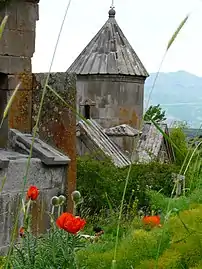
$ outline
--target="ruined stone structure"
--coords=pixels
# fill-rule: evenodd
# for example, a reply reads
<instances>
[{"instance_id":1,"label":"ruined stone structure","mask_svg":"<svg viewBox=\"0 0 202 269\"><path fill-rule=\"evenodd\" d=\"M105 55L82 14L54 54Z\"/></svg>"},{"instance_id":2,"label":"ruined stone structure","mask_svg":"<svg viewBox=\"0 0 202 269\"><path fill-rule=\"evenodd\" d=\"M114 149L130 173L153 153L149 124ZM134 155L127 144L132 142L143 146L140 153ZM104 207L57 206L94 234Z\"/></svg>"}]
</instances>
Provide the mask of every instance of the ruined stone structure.
<instances>
[{"instance_id":1,"label":"ruined stone structure","mask_svg":"<svg viewBox=\"0 0 202 269\"><path fill-rule=\"evenodd\" d=\"M144 86L145 79L147 78L148 74L146 70L121 30L115 19L115 11L112 7L109 12L109 19L68 69L67 72L71 73L72 72L77 74L77 110L87 118L91 118L97 121L102 127L107 128L122 124L129 124L132 128L138 127L142 118L143 110Z\"/></svg>"},{"instance_id":2,"label":"ruined stone structure","mask_svg":"<svg viewBox=\"0 0 202 269\"><path fill-rule=\"evenodd\" d=\"M41 139L51 145L61 150L62 152L70 157L71 161L69 164L67 179L68 210L72 212L73 206L70 193L75 190L76 186L76 116L72 109L76 110L76 79L74 74L60 73L51 73L49 79L49 86L57 92L61 96L64 101L63 103L59 98L57 98L51 91L47 91L45 99L43 104L42 111L38 128L38 134ZM36 118L38 113L42 92L43 87L47 76L47 74L40 73L42 74L33 74L32 85L32 117L31 124L33 128L36 123Z\"/></svg>"},{"instance_id":3,"label":"ruined stone structure","mask_svg":"<svg viewBox=\"0 0 202 269\"><path fill-rule=\"evenodd\" d=\"M10 129L9 134L9 149L5 150L0 150L0 184L2 188L0 195L0 253L5 252L10 243L13 230L13 226L16 220L16 215L19 208L19 200L23 185L26 168L32 137L31 135L22 133L14 129ZM30 164L29 175L26 182L25 191L29 188L30 185L34 185L38 187L40 191L39 198L32 208L32 229L35 234L43 233L47 228L50 222L50 219L47 213L51 211L51 198L55 195L65 194L67 169L70 159L42 141L37 139L33 149L33 157ZM18 231L22 223L22 218L19 218L16 236L18 239Z\"/></svg>"},{"instance_id":4,"label":"ruined stone structure","mask_svg":"<svg viewBox=\"0 0 202 269\"><path fill-rule=\"evenodd\" d=\"M6 148L7 142L8 127L22 131L22 132L31 133L35 125L41 96L47 74L35 75L32 74L31 59L35 50L35 34L36 22L39 18L39 0L23 0L19 1L14 1L5 9L0 12L0 19L4 19L5 13L9 15L8 22L0 42L0 118L1 118L8 99L18 83L22 82L9 111L9 115L0 131L0 148ZM68 106L64 105L59 99L55 97L53 93L47 90L47 92L44 103L38 131L39 136L57 147L70 157L71 161L68 172L69 179L68 188L70 192L75 189L76 179L76 149L75 145L76 123L76 117L71 111ZM76 95L76 85L74 75L69 76L67 73L59 73L57 74L51 74L49 84L52 88L62 95L65 102L75 109ZM73 201L69 200L69 204L71 210Z\"/></svg>"},{"instance_id":5,"label":"ruined stone structure","mask_svg":"<svg viewBox=\"0 0 202 269\"><path fill-rule=\"evenodd\" d=\"M5 9L0 11L0 21L4 18L5 14L10 15L0 44L0 120L10 96L19 82L22 82L9 110L8 116L0 130L0 181L1 187L4 180L6 181L0 194L0 201L1 205L0 214L0 250L4 251L8 246L15 216L17 203L20 191L22 188L32 138L31 133L35 125L40 103L42 92L47 74L32 74L31 65L31 59L35 50L35 28L38 17L38 0L23 0L19 1L14 1ZM27 180L26 188L31 184L37 185L40 190L40 197L38 203L33 209L32 215L33 219L33 230L36 232L43 232L47 227L47 215L45 214L49 209L50 199L53 195L62 194L70 194L75 189L76 179L76 149L75 145L76 133L76 117L69 107L76 108L76 88L75 75L64 73L50 74L49 85L62 97L65 104L55 96L52 92L48 90L44 102L37 134L43 141L38 138L34 146L34 154L30 164L29 176ZM69 200L68 203L69 211L72 208L71 197L68 195ZM60 151L55 150L56 146Z\"/></svg>"}]
</instances>

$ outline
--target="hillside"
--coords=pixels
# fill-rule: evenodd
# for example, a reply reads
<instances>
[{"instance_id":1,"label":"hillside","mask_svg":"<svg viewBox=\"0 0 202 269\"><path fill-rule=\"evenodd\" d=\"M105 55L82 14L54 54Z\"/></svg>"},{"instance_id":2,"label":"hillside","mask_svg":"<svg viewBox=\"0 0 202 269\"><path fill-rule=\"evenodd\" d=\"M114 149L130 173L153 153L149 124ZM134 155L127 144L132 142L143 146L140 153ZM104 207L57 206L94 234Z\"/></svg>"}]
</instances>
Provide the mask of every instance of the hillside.
<instances>
[{"instance_id":1,"label":"hillside","mask_svg":"<svg viewBox=\"0 0 202 269\"><path fill-rule=\"evenodd\" d=\"M160 73L151 97L151 104L161 104L162 108L166 110L168 122L175 120L181 120L186 121L193 127L199 127L202 122L202 78L184 71L177 71L179 72L165 73ZM151 88L156 75L155 73L152 73L146 81L145 88L145 102L147 102L149 92Z\"/></svg>"}]
</instances>

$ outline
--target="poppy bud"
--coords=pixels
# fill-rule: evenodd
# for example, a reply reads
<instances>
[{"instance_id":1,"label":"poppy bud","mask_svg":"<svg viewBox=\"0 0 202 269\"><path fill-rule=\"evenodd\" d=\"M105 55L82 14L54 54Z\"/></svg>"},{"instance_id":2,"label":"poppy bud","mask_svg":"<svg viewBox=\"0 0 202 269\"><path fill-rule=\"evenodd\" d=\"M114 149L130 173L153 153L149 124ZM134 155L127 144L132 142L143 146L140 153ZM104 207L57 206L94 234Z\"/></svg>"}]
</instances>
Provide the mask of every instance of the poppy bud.
<instances>
[{"instance_id":1,"label":"poppy bud","mask_svg":"<svg viewBox=\"0 0 202 269\"><path fill-rule=\"evenodd\" d=\"M58 206L59 204L59 197L55 196L53 196L51 200L51 204L54 206Z\"/></svg>"},{"instance_id":2,"label":"poppy bud","mask_svg":"<svg viewBox=\"0 0 202 269\"><path fill-rule=\"evenodd\" d=\"M72 192L71 196L73 201L76 203L78 203L80 201L81 197L81 195L79 191L76 191Z\"/></svg>"},{"instance_id":3,"label":"poppy bud","mask_svg":"<svg viewBox=\"0 0 202 269\"><path fill-rule=\"evenodd\" d=\"M60 195L59 198L59 204L61 205L66 201L66 197L62 195Z\"/></svg>"}]
</instances>

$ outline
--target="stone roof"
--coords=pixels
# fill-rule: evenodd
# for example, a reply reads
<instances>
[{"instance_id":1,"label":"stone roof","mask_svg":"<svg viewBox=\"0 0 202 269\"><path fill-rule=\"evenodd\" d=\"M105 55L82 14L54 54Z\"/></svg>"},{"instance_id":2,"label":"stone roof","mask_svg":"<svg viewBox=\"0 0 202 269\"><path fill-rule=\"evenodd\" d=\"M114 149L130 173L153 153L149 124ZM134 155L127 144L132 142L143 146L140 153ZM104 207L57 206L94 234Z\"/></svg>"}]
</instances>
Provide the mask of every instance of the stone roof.
<instances>
[{"instance_id":1,"label":"stone roof","mask_svg":"<svg viewBox=\"0 0 202 269\"><path fill-rule=\"evenodd\" d=\"M104 132L109 136L129 136L133 137L138 135L140 132L136 129L135 129L130 126L126 124L121 124L123 125L120 125L109 128L104 129Z\"/></svg>"},{"instance_id":2,"label":"stone roof","mask_svg":"<svg viewBox=\"0 0 202 269\"><path fill-rule=\"evenodd\" d=\"M148 122L144 123L141 136L137 146L138 158L139 162L149 162L157 158L161 149L162 143L165 143L166 151L167 151L170 162L174 161L175 158L172 146L164 137L163 134L151 123ZM167 124L163 123L159 124L161 129L169 136L169 132Z\"/></svg>"},{"instance_id":3,"label":"stone roof","mask_svg":"<svg viewBox=\"0 0 202 269\"><path fill-rule=\"evenodd\" d=\"M137 55L128 41L117 23L115 19L115 10L112 8L109 12L109 17L105 24L85 48L69 68L67 72L71 73L75 73L78 75L109 74L116 75L130 75L135 76L148 77L148 73Z\"/></svg>"},{"instance_id":4,"label":"stone roof","mask_svg":"<svg viewBox=\"0 0 202 269\"><path fill-rule=\"evenodd\" d=\"M77 124L77 130L80 129L79 139L80 139L88 149L89 146L91 150L95 149L97 150L101 150L104 154L106 156L110 157L114 164L118 167L124 167L130 165L131 163L129 159L115 143L109 138L107 134L105 134L104 130L96 121L92 119L89 119L85 121L84 120L80 120Z\"/></svg>"}]
</instances>

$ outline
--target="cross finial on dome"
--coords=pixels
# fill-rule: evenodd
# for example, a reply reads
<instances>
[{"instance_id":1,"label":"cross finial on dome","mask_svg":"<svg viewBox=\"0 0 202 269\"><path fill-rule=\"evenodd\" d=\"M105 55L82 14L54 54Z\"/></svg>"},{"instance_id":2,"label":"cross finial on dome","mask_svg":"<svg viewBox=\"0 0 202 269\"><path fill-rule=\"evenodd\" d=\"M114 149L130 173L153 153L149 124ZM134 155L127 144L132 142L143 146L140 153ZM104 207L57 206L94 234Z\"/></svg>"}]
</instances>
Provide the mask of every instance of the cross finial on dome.
<instances>
[{"instance_id":1,"label":"cross finial on dome","mask_svg":"<svg viewBox=\"0 0 202 269\"><path fill-rule=\"evenodd\" d=\"M115 12L113 4L110 8L109 12L108 15L109 13L109 18L115 18L116 10Z\"/></svg>"}]
</instances>

